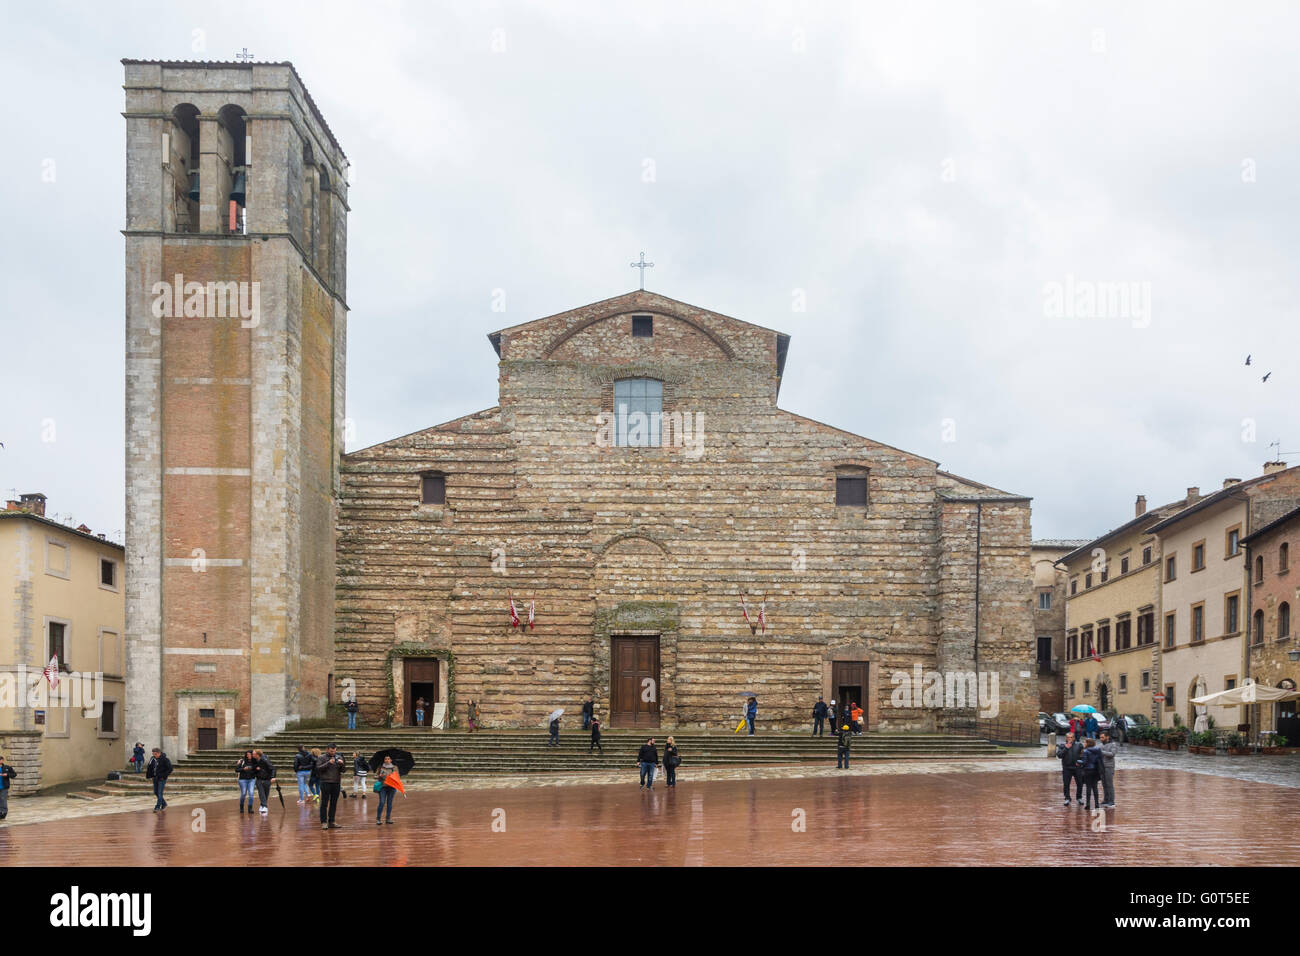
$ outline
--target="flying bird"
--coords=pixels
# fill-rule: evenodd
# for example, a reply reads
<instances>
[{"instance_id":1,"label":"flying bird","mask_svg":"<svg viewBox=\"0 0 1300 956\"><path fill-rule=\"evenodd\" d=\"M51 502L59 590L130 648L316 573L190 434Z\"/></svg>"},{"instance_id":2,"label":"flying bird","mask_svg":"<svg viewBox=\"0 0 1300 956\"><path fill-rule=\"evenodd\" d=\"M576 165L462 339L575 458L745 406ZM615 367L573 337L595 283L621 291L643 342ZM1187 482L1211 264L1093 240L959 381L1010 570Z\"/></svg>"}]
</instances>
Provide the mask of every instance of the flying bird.
<instances>
[{"instance_id":1,"label":"flying bird","mask_svg":"<svg viewBox=\"0 0 1300 956\"><path fill-rule=\"evenodd\" d=\"M1272 373L1270 372L1264 375L1262 379L1262 382L1267 382Z\"/></svg>"}]
</instances>

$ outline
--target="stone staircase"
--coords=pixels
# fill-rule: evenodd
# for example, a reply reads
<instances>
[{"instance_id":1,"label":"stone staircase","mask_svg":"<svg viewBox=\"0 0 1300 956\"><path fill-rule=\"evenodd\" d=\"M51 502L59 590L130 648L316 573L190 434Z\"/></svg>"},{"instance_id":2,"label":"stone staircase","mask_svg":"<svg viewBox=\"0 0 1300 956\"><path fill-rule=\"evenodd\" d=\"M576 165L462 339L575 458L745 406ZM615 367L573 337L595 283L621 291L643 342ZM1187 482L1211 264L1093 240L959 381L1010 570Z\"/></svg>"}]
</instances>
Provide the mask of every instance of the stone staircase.
<instances>
[{"instance_id":1,"label":"stone staircase","mask_svg":"<svg viewBox=\"0 0 1300 956\"><path fill-rule=\"evenodd\" d=\"M489 730L470 733L403 729L320 730L287 731L249 745L263 750L277 769L278 780L287 798L297 799L292 757L299 743L322 748L335 741L349 762L344 781L350 786L351 756L355 750L367 756L388 746L409 750L415 758L414 781L427 774L446 776L622 770L633 774L637 751L651 731L604 731L604 753L588 754L589 735L580 731L562 732L558 749L547 747L548 735L544 730ZM673 733L686 770L702 767L743 767L808 764L835 765L834 737L813 738L806 732L772 732L749 735L685 730ZM982 739L929 733L872 732L853 739L852 761L867 760L944 760L1005 755L1005 749ZM167 788L167 794L217 789L236 791L234 766L246 748L197 752L177 762ZM141 774L126 774L121 781L107 781L67 796L80 799L151 793L151 783ZM653 731L660 754L668 733Z\"/></svg>"}]
</instances>

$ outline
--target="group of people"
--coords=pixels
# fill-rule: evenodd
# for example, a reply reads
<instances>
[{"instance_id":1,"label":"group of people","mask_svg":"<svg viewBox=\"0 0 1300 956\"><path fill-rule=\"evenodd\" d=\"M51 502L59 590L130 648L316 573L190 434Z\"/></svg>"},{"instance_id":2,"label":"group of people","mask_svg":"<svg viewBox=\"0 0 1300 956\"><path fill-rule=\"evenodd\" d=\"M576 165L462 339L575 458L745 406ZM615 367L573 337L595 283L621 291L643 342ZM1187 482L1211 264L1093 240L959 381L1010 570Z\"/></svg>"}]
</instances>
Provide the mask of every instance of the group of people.
<instances>
[{"instance_id":1,"label":"group of people","mask_svg":"<svg viewBox=\"0 0 1300 956\"><path fill-rule=\"evenodd\" d=\"M309 804L314 800L318 803L322 830L341 828L336 821L336 810L339 799L347 799L349 795L343 788L343 777L348 761L339 753L337 744L330 744L325 752L301 744L294 758L294 770L299 789L298 805ZM240 810L242 814L245 788L246 761L251 755L261 760L257 775L262 814L267 813L269 783L274 782L274 768L260 751L249 751L237 766L240 776L241 799ZM390 755L386 755L383 764L377 769L375 790L379 796L376 818L376 824L391 823L394 789L383 785L383 781L397 769ZM370 772L370 764L360 752L354 751L351 760L353 771L352 797L367 797L366 783ZM270 775L264 788L261 781L265 773L260 765L268 766ZM250 792L248 798L249 813L253 812Z\"/></svg>"},{"instance_id":2,"label":"group of people","mask_svg":"<svg viewBox=\"0 0 1300 956\"><path fill-rule=\"evenodd\" d=\"M640 787L641 791L652 790L657 767L661 764L654 736L650 737L639 749L637 760L639 771ZM662 762L665 771L667 788L676 788L676 771L682 761L673 737L669 736L666 741Z\"/></svg>"},{"instance_id":3,"label":"group of people","mask_svg":"<svg viewBox=\"0 0 1300 956\"><path fill-rule=\"evenodd\" d=\"M1106 809L1115 808L1114 774L1115 770L1115 759L1119 746L1106 731L1101 731L1099 738L1085 737L1081 740L1072 732L1067 734L1064 742L1057 745L1056 757L1061 763L1065 807L1071 806L1071 783L1075 790L1075 803L1090 810L1094 808ZM1098 799L1098 784L1102 786L1102 796Z\"/></svg>"},{"instance_id":4,"label":"group of people","mask_svg":"<svg viewBox=\"0 0 1300 956\"><path fill-rule=\"evenodd\" d=\"M845 701L837 716L836 702L833 698L827 705L823 697L819 696L812 712L813 721L812 736L824 736L823 728L827 721L832 733L838 733L835 728L837 724L848 727L851 734L856 736L861 734L862 723L864 712L857 702Z\"/></svg>"}]
</instances>

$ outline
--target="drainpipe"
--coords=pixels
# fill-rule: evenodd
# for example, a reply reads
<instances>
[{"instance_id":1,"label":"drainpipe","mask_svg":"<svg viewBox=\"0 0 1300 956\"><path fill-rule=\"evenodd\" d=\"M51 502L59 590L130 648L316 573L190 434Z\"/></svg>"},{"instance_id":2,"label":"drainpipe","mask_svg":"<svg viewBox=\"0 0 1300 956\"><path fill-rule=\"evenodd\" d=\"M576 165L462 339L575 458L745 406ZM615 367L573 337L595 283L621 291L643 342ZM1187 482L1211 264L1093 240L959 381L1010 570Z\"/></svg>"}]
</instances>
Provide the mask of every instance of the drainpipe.
<instances>
[{"instance_id":1,"label":"drainpipe","mask_svg":"<svg viewBox=\"0 0 1300 956\"><path fill-rule=\"evenodd\" d=\"M977 515L975 561L975 592L974 635L973 647L974 653L975 688L977 719L982 707L980 696L979 661L980 607L980 574L981 552L982 522L982 502L977 500Z\"/></svg>"}]
</instances>

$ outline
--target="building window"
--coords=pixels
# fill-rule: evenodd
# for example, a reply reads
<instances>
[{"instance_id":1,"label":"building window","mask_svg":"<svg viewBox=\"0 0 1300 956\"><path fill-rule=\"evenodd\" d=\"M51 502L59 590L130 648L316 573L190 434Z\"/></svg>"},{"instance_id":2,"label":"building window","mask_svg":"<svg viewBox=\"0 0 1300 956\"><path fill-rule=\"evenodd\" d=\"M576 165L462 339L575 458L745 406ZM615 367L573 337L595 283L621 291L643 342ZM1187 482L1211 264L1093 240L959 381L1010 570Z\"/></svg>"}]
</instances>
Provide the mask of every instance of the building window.
<instances>
[{"instance_id":1,"label":"building window","mask_svg":"<svg viewBox=\"0 0 1300 956\"><path fill-rule=\"evenodd\" d=\"M1168 582L1175 580L1176 574L1176 556L1172 555L1166 558L1165 563L1165 581Z\"/></svg>"},{"instance_id":2,"label":"building window","mask_svg":"<svg viewBox=\"0 0 1300 956\"><path fill-rule=\"evenodd\" d=\"M1151 672L1148 670L1142 670L1140 677L1140 686L1141 690L1146 691L1150 690L1151 684Z\"/></svg>"},{"instance_id":3,"label":"building window","mask_svg":"<svg viewBox=\"0 0 1300 956\"><path fill-rule=\"evenodd\" d=\"M1279 547L1279 553L1278 557L1279 565L1279 573L1285 573L1289 568L1289 543L1282 543Z\"/></svg>"},{"instance_id":4,"label":"building window","mask_svg":"<svg viewBox=\"0 0 1300 956\"><path fill-rule=\"evenodd\" d=\"M633 337L653 337L653 317L648 315L634 315L632 318L632 333Z\"/></svg>"},{"instance_id":5,"label":"building window","mask_svg":"<svg viewBox=\"0 0 1300 956\"><path fill-rule=\"evenodd\" d=\"M1239 629L1239 619L1240 601L1239 592L1234 592L1225 596L1225 605L1224 634L1229 635L1237 633Z\"/></svg>"},{"instance_id":6,"label":"building window","mask_svg":"<svg viewBox=\"0 0 1300 956\"><path fill-rule=\"evenodd\" d=\"M66 650L67 640L67 623L59 621L49 621L47 628L47 644L45 656L42 666L47 665L51 657L56 657L60 671L68 671Z\"/></svg>"},{"instance_id":7,"label":"building window","mask_svg":"<svg viewBox=\"0 0 1300 956\"><path fill-rule=\"evenodd\" d=\"M1127 674L1121 673L1119 676L1118 685L1118 689L1121 694L1127 692Z\"/></svg>"},{"instance_id":8,"label":"building window","mask_svg":"<svg viewBox=\"0 0 1300 956\"><path fill-rule=\"evenodd\" d=\"M1205 545L1203 540L1192 545L1192 573L1205 569Z\"/></svg>"},{"instance_id":9,"label":"building window","mask_svg":"<svg viewBox=\"0 0 1300 956\"><path fill-rule=\"evenodd\" d=\"M1142 555L1142 562L1144 566L1150 564L1153 559L1153 553L1152 548L1148 546L1143 548Z\"/></svg>"},{"instance_id":10,"label":"building window","mask_svg":"<svg viewBox=\"0 0 1300 956\"><path fill-rule=\"evenodd\" d=\"M1255 557L1255 573L1254 584L1262 584L1264 576L1264 560L1262 555Z\"/></svg>"},{"instance_id":11,"label":"building window","mask_svg":"<svg viewBox=\"0 0 1300 956\"><path fill-rule=\"evenodd\" d=\"M1070 591L1071 595L1077 594L1078 580L1076 578L1071 580L1070 585Z\"/></svg>"},{"instance_id":12,"label":"building window","mask_svg":"<svg viewBox=\"0 0 1300 956\"><path fill-rule=\"evenodd\" d=\"M1126 574L1129 570L1129 557L1124 555L1121 559L1121 574Z\"/></svg>"},{"instance_id":13,"label":"building window","mask_svg":"<svg viewBox=\"0 0 1300 956\"><path fill-rule=\"evenodd\" d=\"M1052 638L1045 636L1037 636L1037 660L1039 665L1040 671L1050 667L1051 659L1051 650Z\"/></svg>"},{"instance_id":14,"label":"building window","mask_svg":"<svg viewBox=\"0 0 1300 956\"><path fill-rule=\"evenodd\" d=\"M1191 620L1190 643L1197 643L1205 640L1204 625L1204 604L1201 602L1191 606Z\"/></svg>"},{"instance_id":15,"label":"building window","mask_svg":"<svg viewBox=\"0 0 1300 956\"><path fill-rule=\"evenodd\" d=\"M1230 558L1236 556L1240 550L1240 524L1230 529L1226 533L1225 548L1225 557Z\"/></svg>"},{"instance_id":16,"label":"building window","mask_svg":"<svg viewBox=\"0 0 1300 956\"><path fill-rule=\"evenodd\" d=\"M1102 569L1100 573L1100 579L1101 583L1105 583L1108 579L1109 572L1107 563Z\"/></svg>"},{"instance_id":17,"label":"building window","mask_svg":"<svg viewBox=\"0 0 1300 956\"><path fill-rule=\"evenodd\" d=\"M1099 625L1097 632L1097 645L1099 654L1106 654L1110 652L1110 624Z\"/></svg>"},{"instance_id":18,"label":"building window","mask_svg":"<svg viewBox=\"0 0 1300 956\"><path fill-rule=\"evenodd\" d=\"M1224 690L1231 690L1235 688L1237 683L1236 676L1230 675L1225 677L1224 682Z\"/></svg>"},{"instance_id":19,"label":"building window","mask_svg":"<svg viewBox=\"0 0 1300 956\"><path fill-rule=\"evenodd\" d=\"M1137 636L1139 646L1154 643L1154 615L1152 611L1139 615L1138 621Z\"/></svg>"},{"instance_id":20,"label":"building window","mask_svg":"<svg viewBox=\"0 0 1300 956\"><path fill-rule=\"evenodd\" d=\"M200 708L198 716L201 718L215 718L216 715L215 708Z\"/></svg>"},{"instance_id":21,"label":"building window","mask_svg":"<svg viewBox=\"0 0 1300 956\"><path fill-rule=\"evenodd\" d=\"M1089 695L1091 691L1090 680L1085 678L1083 682L1084 694L1085 696Z\"/></svg>"},{"instance_id":22,"label":"building window","mask_svg":"<svg viewBox=\"0 0 1300 956\"><path fill-rule=\"evenodd\" d=\"M867 479L865 475L836 475L836 507L865 507L867 503Z\"/></svg>"},{"instance_id":23,"label":"building window","mask_svg":"<svg viewBox=\"0 0 1300 956\"><path fill-rule=\"evenodd\" d=\"M421 503L428 505L444 505L446 498L446 479L444 475L438 474L427 474L421 476Z\"/></svg>"},{"instance_id":24,"label":"building window","mask_svg":"<svg viewBox=\"0 0 1300 956\"><path fill-rule=\"evenodd\" d=\"M66 544L47 537L46 542L46 560L45 573L58 577L66 579L70 578L70 550Z\"/></svg>"},{"instance_id":25,"label":"building window","mask_svg":"<svg viewBox=\"0 0 1300 956\"><path fill-rule=\"evenodd\" d=\"M1165 615L1165 648L1173 648L1175 645L1176 629L1176 616L1173 611Z\"/></svg>"},{"instance_id":26,"label":"building window","mask_svg":"<svg viewBox=\"0 0 1300 956\"><path fill-rule=\"evenodd\" d=\"M1067 644L1067 660L1074 660L1078 658L1078 634L1071 634L1068 639Z\"/></svg>"},{"instance_id":27,"label":"building window","mask_svg":"<svg viewBox=\"0 0 1300 956\"><path fill-rule=\"evenodd\" d=\"M1072 700L1076 696L1075 691L1075 682L1070 680L1069 687L1069 696Z\"/></svg>"},{"instance_id":28,"label":"building window","mask_svg":"<svg viewBox=\"0 0 1300 956\"><path fill-rule=\"evenodd\" d=\"M1116 622L1115 629L1115 647L1117 651L1130 649L1131 645L1131 631L1132 623L1131 619L1126 618Z\"/></svg>"},{"instance_id":29,"label":"building window","mask_svg":"<svg viewBox=\"0 0 1300 956\"><path fill-rule=\"evenodd\" d=\"M1092 573L1086 573L1085 575L1084 584L1085 590L1092 588Z\"/></svg>"},{"instance_id":30,"label":"building window","mask_svg":"<svg viewBox=\"0 0 1300 956\"><path fill-rule=\"evenodd\" d=\"M1278 608L1278 638L1281 639L1289 637L1291 632L1290 623L1290 610L1288 602L1282 602Z\"/></svg>"},{"instance_id":31,"label":"building window","mask_svg":"<svg viewBox=\"0 0 1300 956\"><path fill-rule=\"evenodd\" d=\"M116 562L109 559L100 558L100 584L104 587L116 590L117 586L116 573Z\"/></svg>"},{"instance_id":32,"label":"building window","mask_svg":"<svg viewBox=\"0 0 1300 956\"><path fill-rule=\"evenodd\" d=\"M1172 685L1166 685L1165 690L1165 706L1166 710L1172 710L1176 708L1175 691L1175 687Z\"/></svg>"},{"instance_id":33,"label":"building window","mask_svg":"<svg viewBox=\"0 0 1300 956\"><path fill-rule=\"evenodd\" d=\"M1051 610L1051 599L1052 595L1050 591L1044 591L1039 593L1038 598L1039 596L1038 606L1039 610Z\"/></svg>"},{"instance_id":34,"label":"building window","mask_svg":"<svg viewBox=\"0 0 1300 956\"><path fill-rule=\"evenodd\" d=\"M616 446L639 447L659 447L661 443L660 427L662 418L663 394L663 382L654 379L638 378L618 380L614 384L615 420L615 442Z\"/></svg>"},{"instance_id":35,"label":"building window","mask_svg":"<svg viewBox=\"0 0 1300 956\"><path fill-rule=\"evenodd\" d=\"M116 702L108 701L101 702L102 707L99 730L101 735L115 735L118 733L116 720L117 716L116 706Z\"/></svg>"},{"instance_id":36,"label":"building window","mask_svg":"<svg viewBox=\"0 0 1300 956\"><path fill-rule=\"evenodd\" d=\"M123 672L120 643L120 636L117 632L101 629L99 635L99 670L104 674L110 676L121 676Z\"/></svg>"},{"instance_id":37,"label":"building window","mask_svg":"<svg viewBox=\"0 0 1300 956\"><path fill-rule=\"evenodd\" d=\"M1264 640L1264 614L1262 609L1255 611L1253 619L1254 644L1262 644Z\"/></svg>"}]
</instances>

